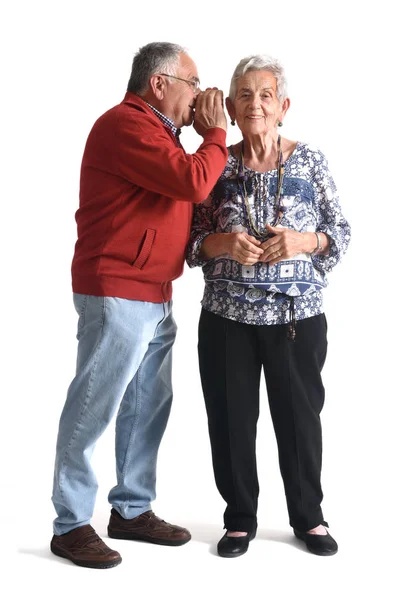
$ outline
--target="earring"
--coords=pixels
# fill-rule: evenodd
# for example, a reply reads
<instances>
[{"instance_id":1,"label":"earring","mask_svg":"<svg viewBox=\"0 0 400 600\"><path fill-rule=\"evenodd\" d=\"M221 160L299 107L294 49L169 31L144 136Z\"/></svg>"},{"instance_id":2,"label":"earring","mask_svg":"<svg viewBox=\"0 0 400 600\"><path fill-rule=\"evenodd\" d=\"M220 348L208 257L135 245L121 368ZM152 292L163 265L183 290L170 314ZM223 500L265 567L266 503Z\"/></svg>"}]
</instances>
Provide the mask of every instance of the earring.
<instances>
[{"instance_id":1,"label":"earring","mask_svg":"<svg viewBox=\"0 0 400 600\"><path fill-rule=\"evenodd\" d=\"M279 126L277 127L282 127L283 126L283 122L279 121L278 121L277 125Z\"/></svg>"},{"instance_id":2,"label":"earring","mask_svg":"<svg viewBox=\"0 0 400 600\"><path fill-rule=\"evenodd\" d=\"M235 121L233 118L231 121L231 125L234 126L235 126Z\"/></svg>"}]
</instances>

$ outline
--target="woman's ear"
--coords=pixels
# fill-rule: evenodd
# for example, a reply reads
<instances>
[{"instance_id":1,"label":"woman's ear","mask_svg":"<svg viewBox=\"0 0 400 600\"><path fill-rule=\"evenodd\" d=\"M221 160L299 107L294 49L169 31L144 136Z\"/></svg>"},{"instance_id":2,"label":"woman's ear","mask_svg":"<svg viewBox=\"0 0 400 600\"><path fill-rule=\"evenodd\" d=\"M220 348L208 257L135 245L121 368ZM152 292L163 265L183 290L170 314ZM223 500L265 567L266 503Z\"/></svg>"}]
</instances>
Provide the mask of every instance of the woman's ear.
<instances>
[{"instance_id":1,"label":"woman's ear","mask_svg":"<svg viewBox=\"0 0 400 600\"><path fill-rule=\"evenodd\" d=\"M226 97L225 102L228 113L231 119L231 121L235 121L236 116L236 112L233 103L229 97Z\"/></svg>"},{"instance_id":2,"label":"woman's ear","mask_svg":"<svg viewBox=\"0 0 400 600\"><path fill-rule=\"evenodd\" d=\"M289 98L285 98L284 102L282 103L280 117L280 121L283 121L283 119L286 114L286 113L290 106L290 100Z\"/></svg>"}]
</instances>

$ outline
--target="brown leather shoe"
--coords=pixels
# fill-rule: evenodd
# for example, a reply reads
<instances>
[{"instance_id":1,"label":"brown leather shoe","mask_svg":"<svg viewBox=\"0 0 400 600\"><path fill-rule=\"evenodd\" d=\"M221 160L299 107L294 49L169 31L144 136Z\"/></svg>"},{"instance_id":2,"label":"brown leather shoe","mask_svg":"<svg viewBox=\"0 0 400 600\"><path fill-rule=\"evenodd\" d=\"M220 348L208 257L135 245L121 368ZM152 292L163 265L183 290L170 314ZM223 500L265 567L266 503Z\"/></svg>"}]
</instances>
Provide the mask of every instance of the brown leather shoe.
<instances>
[{"instance_id":1,"label":"brown leather shoe","mask_svg":"<svg viewBox=\"0 0 400 600\"><path fill-rule=\"evenodd\" d=\"M175 546L179 546L188 542L191 538L190 532L186 529L166 522L157 517L152 511L148 511L132 519L123 519L116 510L112 508L108 531L109 537L118 539L139 540L162 545Z\"/></svg>"},{"instance_id":2,"label":"brown leather shoe","mask_svg":"<svg viewBox=\"0 0 400 600\"><path fill-rule=\"evenodd\" d=\"M70 560L77 565L84 567L104 569L114 567L121 563L122 559L118 552L110 549L96 533L94 529L89 525L83 525L61 536L54 535L51 541L50 549L56 555Z\"/></svg>"}]
</instances>

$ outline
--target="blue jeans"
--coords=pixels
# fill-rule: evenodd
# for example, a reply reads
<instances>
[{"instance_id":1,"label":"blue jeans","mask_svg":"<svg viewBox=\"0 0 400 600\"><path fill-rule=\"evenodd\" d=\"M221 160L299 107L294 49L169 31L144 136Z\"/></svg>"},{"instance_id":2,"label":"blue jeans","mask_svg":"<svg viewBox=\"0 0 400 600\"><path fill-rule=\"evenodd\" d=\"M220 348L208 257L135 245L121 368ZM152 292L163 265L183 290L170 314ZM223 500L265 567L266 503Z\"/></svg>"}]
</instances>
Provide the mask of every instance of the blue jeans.
<instances>
[{"instance_id":1,"label":"blue jeans","mask_svg":"<svg viewBox=\"0 0 400 600\"><path fill-rule=\"evenodd\" d=\"M61 535L75 528L89 523L93 512L97 488L97 481L90 463L95 444L110 422L117 408L115 451L116 455L117 485L110 491L109 502L125 519L131 519L150 509L155 496L156 464L158 450L169 416L172 398L171 373L172 346L176 336L176 325L172 316L172 303L153 303L116 298L74 294L74 304L79 316L77 337L79 341L76 374L69 388L66 402L61 416L58 435L52 500L58 516L54 522L54 534Z\"/></svg>"}]
</instances>

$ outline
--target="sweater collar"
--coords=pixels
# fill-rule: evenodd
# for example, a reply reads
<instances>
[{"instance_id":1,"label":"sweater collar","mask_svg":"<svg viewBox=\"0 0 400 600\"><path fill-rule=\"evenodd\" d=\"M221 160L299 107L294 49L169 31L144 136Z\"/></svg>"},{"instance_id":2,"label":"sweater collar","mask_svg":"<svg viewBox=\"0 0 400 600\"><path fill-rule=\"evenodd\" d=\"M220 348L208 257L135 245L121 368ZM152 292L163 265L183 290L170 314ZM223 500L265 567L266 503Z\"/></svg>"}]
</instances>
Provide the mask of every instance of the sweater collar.
<instances>
[{"instance_id":1,"label":"sweater collar","mask_svg":"<svg viewBox=\"0 0 400 600\"><path fill-rule=\"evenodd\" d=\"M167 126L173 133L175 137L179 138L180 132L181 134L181 129L176 127L174 123L171 119L167 117L157 109L147 102L143 100L140 96L131 92L126 92L124 99L124 102L133 102L138 103L151 109L151 110L163 124Z\"/></svg>"}]
</instances>

